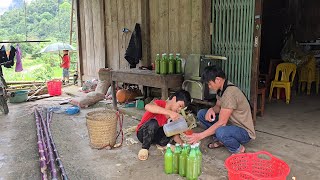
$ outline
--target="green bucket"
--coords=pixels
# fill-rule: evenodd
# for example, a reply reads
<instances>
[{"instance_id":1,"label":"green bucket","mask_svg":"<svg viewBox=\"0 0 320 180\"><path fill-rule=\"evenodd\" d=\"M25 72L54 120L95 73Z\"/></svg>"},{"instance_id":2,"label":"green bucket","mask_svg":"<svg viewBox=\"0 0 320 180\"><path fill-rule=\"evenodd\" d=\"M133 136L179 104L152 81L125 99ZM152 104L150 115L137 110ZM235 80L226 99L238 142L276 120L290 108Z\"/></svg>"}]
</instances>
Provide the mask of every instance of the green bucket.
<instances>
[{"instance_id":1,"label":"green bucket","mask_svg":"<svg viewBox=\"0 0 320 180\"><path fill-rule=\"evenodd\" d=\"M28 92L30 91L26 90L20 90L18 91L17 91L12 94L11 95L9 99L9 102L12 103L18 103L27 101L28 97Z\"/></svg>"}]
</instances>

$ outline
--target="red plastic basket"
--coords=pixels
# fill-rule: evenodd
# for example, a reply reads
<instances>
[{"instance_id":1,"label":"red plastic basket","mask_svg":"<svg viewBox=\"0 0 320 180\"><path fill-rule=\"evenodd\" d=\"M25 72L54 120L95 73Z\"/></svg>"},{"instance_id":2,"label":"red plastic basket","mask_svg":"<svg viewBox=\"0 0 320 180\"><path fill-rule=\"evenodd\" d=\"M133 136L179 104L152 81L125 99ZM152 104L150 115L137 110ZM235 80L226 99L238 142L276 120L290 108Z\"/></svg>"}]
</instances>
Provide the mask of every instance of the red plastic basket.
<instances>
[{"instance_id":1,"label":"red plastic basket","mask_svg":"<svg viewBox=\"0 0 320 180\"><path fill-rule=\"evenodd\" d=\"M54 96L60 96L62 92L61 93L62 82L59 80L51 80L47 82L47 86L49 95Z\"/></svg>"},{"instance_id":2,"label":"red plastic basket","mask_svg":"<svg viewBox=\"0 0 320 180\"><path fill-rule=\"evenodd\" d=\"M268 152L264 151L260 151L255 153L246 153L233 155L227 158L225 162L225 165L228 171L229 180L285 180L289 173L290 169L288 165L283 161L275 157Z\"/></svg>"}]
</instances>

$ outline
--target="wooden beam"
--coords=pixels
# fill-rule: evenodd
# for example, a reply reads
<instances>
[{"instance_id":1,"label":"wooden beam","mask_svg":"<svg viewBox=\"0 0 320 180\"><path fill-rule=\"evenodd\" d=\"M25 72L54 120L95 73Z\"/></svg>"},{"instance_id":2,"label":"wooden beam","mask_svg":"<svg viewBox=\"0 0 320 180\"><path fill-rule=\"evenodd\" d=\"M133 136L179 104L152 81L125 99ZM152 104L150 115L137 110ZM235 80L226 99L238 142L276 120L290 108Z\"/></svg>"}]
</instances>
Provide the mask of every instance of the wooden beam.
<instances>
[{"instance_id":1,"label":"wooden beam","mask_svg":"<svg viewBox=\"0 0 320 180\"><path fill-rule=\"evenodd\" d=\"M85 46L83 46L83 41L82 37L85 37L82 32L83 29L84 31L84 22L83 24L84 18L83 13L79 13L83 11L83 6L81 6L80 3L83 5L83 1L84 0L76 0L75 3L76 8L77 30L77 34L78 52L77 50L78 55L78 59L77 66L79 78L78 84L81 85L82 85L83 79L83 61L84 61L83 57L83 52L85 52Z\"/></svg>"},{"instance_id":2,"label":"wooden beam","mask_svg":"<svg viewBox=\"0 0 320 180\"><path fill-rule=\"evenodd\" d=\"M254 22L253 45L253 55L251 69L251 83L250 100L253 105L254 110L253 114L254 124L256 121L257 104L258 86L258 78L260 55L261 29L261 25L262 5L262 0L255 0L255 18Z\"/></svg>"}]
</instances>

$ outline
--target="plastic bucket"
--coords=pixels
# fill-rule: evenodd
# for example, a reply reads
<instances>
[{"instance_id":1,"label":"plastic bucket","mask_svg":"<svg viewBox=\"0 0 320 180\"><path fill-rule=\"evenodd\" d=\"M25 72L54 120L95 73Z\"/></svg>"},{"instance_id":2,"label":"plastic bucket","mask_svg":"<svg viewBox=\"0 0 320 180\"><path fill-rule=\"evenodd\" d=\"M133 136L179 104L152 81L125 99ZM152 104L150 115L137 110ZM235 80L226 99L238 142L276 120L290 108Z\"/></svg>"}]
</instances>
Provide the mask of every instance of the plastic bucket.
<instances>
[{"instance_id":1,"label":"plastic bucket","mask_svg":"<svg viewBox=\"0 0 320 180\"><path fill-rule=\"evenodd\" d=\"M28 99L28 95L29 91L25 90L20 90L15 92L14 92L9 99L9 102L12 103L17 103L24 102Z\"/></svg>"},{"instance_id":2,"label":"plastic bucket","mask_svg":"<svg viewBox=\"0 0 320 180\"><path fill-rule=\"evenodd\" d=\"M179 134L187 130L188 130L188 126L186 121L185 119L181 117L180 119L173 121L172 121L168 123L163 126L164 133L165 133L167 137L170 137L174 135Z\"/></svg>"},{"instance_id":3,"label":"plastic bucket","mask_svg":"<svg viewBox=\"0 0 320 180\"><path fill-rule=\"evenodd\" d=\"M49 95L54 96L60 96L62 93L61 89L62 87L62 82L59 80L51 80L47 82L47 86Z\"/></svg>"}]
</instances>

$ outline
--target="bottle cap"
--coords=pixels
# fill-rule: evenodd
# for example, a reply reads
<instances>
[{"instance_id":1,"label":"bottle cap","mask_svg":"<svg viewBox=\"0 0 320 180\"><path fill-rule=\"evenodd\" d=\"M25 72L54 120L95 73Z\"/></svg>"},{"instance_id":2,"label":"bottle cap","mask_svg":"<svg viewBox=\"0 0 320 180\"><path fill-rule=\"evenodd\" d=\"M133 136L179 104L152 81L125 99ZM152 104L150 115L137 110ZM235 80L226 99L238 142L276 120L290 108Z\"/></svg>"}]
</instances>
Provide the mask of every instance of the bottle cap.
<instances>
[{"instance_id":1,"label":"bottle cap","mask_svg":"<svg viewBox=\"0 0 320 180\"><path fill-rule=\"evenodd\" d=\"M180 146L180 144L178 143L176 143L175 146Z\"/></svg>"},{"instance_id":2,"label":"bottle cap","mask_svg":"<svg viewBox=\"0 0 320 180\"><path fill-rule=\"evenodd\" d=\"M170 147L171 145L172 144L167 144L167 147Z\"/></svg>"}]
</instances>

